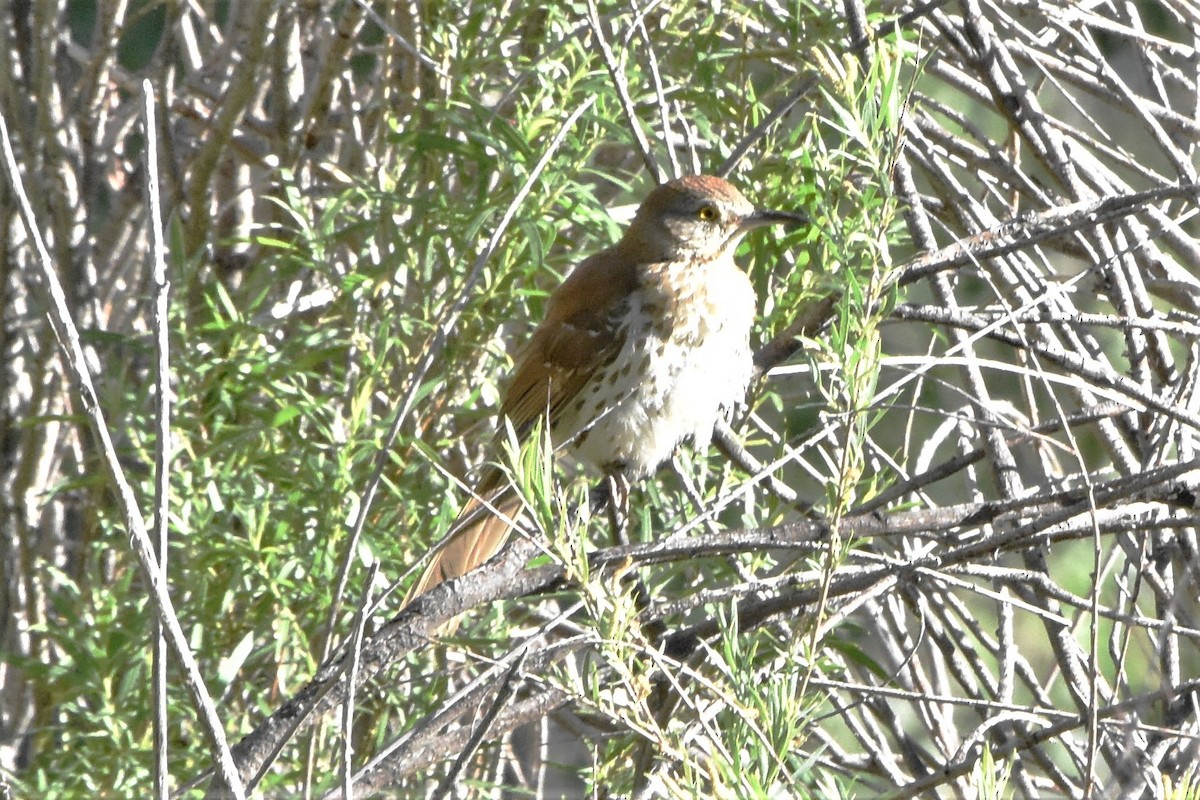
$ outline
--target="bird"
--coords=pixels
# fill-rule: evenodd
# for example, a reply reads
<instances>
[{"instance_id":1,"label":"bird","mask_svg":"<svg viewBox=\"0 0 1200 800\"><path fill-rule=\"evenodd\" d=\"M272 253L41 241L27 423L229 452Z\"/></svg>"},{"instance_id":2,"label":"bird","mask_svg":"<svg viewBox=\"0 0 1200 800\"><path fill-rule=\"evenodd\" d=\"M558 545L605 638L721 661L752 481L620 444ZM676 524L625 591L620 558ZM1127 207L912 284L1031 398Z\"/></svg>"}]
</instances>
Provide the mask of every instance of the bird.
<instances>
[{"instance_id":1,"label":"bird","mask_svg":"<svg viewBox=\"0 0 1200 800\"><path fill-rule=\"evenodd\" d=\"M544 318L515 357L513 371L504 387L500 412L521 440L528 438L541 420L556 450L594 468L627 493L630 483L650 477L687 440L700 448L710 443L715 423L744 400L754 370L750 338L757 307L756 293L748 276L734 263L734 251L745 234L757 227L776 224L800 226L810 222L805 213L759 209L727 180L707 175L689 175L660 184L647 195L618 243L583 260L548 298ZM439 584L461 576L488 561L505 545L523 504L502 469L492 464L481 476L470 498L406 598L405 605Z\"/></svg>"}]
</instances>

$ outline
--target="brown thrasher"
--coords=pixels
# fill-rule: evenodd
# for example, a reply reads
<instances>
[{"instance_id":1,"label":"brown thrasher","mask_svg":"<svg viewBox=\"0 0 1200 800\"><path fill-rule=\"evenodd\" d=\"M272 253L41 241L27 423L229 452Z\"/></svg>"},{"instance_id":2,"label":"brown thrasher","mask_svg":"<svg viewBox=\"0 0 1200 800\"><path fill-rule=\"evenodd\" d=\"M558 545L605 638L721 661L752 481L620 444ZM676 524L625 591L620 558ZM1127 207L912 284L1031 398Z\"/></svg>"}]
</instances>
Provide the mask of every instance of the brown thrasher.
<instances>
[{"instance_id":1,"label":"brown thrasher","mask_svg":"<svg viewBox=\"0 0 1200 800\"><path fill-rule=\"evenodd\" d=\"M647 478L687 439L707 445L718 417L743 399L752 374L750 334L757 303L752 284L732 258L739 241L751 228L774 223L804 224L809 220L802 214L756 209L736 188L718 177L689 176L660 185L648 195L619 243L583 261L549 298L546 316L516 360L516 368L507 385L501 411L523 439L539 419L546 420L554 446L624 482ZM467 573L495 555L506 541L522 503L497 466L487 470L451 531L408 596L408 601L441 583Z\"/></svg>"}]
</instances>

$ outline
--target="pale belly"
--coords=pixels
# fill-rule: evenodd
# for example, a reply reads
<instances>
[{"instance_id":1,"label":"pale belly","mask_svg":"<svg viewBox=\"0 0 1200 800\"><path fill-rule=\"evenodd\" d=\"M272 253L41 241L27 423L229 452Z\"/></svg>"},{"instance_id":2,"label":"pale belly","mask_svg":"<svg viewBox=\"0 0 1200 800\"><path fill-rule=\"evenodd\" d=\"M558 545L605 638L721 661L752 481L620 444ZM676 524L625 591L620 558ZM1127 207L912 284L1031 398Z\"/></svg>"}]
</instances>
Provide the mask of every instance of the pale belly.
<instances>
[{"instance_id":1,"label":"pale belly","mask_svg":"<svg viewBox=\"0 0 1200 800\"><path fill-rule=\"evenodd\" d=\"M555 442L576 458L606 471L621 469L633 480L650 475L687 439L706 446L718 419L743 399L753 371L749 339L755 306L752 288L743 274L735 271L718 287L709 287L706 297L719 298L719 305L694 302L675 326L665 331L636 301L630 313L631 323L620 353L611 366L584 389L586 404L561 418L554 431Z\"/></svg>"}]
</instances>

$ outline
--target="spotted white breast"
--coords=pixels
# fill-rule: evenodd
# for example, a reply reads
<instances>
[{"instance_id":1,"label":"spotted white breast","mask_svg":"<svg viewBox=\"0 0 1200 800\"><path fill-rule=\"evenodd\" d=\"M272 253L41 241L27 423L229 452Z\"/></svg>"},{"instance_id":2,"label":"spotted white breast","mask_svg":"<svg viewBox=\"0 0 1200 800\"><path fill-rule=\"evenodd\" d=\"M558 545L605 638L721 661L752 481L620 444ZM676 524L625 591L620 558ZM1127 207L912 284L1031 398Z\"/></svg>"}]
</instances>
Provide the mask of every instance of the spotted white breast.
<instances>
[{"instance_id":1,"label":"spotted white breast","mask_svg":"<svg viewBox=\"0 0 1200 800\"><path fill-rule=\"evenodd\" d=\"M553 431L555 442L579 459L607 471L622 468L631 480L650 475L685 439L707 445L717 419L743 399L753 371L749 339L755 311L755 296L749 280L728 255L698 266L695 261L648 264L621 314L623 335L619 353L592 378L558 420Z\"/></svg>"}]
</instances>

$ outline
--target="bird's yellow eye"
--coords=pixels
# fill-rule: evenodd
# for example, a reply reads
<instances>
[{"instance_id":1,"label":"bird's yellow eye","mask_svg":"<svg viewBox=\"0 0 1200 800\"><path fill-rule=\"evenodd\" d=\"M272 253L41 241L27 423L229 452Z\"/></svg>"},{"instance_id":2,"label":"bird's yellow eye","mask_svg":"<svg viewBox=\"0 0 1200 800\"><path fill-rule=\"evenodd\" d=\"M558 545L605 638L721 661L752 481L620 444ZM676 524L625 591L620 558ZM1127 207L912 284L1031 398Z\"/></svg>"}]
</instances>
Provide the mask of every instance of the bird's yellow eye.
<instances>
[{"instance_id":1,"label":"bird's yellow eye","mask_svg":"<svg viewBox=\"0 0 1200 800\"><path fill-rule=\"evenodd\" d=\"M705 221L713 221L717 219L719 215L717 209L711 205L704 205L698 210L697 214L700 220Z\"/></svg>"}]
</instances>

